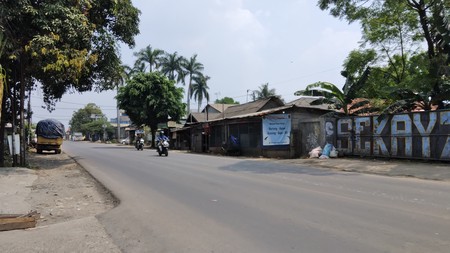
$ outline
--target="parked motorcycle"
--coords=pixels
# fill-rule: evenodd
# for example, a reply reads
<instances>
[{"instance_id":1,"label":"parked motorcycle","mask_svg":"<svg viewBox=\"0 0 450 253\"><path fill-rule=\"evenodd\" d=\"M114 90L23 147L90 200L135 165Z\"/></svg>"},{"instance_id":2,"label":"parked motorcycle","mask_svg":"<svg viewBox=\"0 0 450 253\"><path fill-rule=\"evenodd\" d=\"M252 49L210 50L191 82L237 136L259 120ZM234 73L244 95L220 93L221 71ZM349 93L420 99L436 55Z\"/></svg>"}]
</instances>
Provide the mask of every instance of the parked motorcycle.
<instances>
[{"instance_id":1,"label":"parked motorcycle","mask_svg":"<svg viewBox=\"0 0 450 253\"><path fill-rule=\"evenodd\" d=\"M135 146L137 150L143 150L144 144L144 140L145 139L141 138L137 140Z\"/></svg>"},{"instance_id":2,"label":"parked motorcycle","mask_svg":"<svg viewBox=\"0 0 450 253\"><path fill-rule=\"evenodd\" d=\"M166 140L163 141L159 141L157 145L157 151L160 157L163 153L167 158L168 154L169 142Z\"/></svg>"}]
</instances>

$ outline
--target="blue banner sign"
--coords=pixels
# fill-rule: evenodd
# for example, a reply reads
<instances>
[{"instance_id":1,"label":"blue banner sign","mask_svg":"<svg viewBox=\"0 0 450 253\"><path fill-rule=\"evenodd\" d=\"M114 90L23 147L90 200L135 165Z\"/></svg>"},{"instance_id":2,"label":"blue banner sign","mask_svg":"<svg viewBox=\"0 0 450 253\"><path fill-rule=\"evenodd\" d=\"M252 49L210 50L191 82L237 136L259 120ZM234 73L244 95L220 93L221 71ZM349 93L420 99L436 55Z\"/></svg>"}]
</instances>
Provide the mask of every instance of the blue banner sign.
<instances>
[{"instance_id":1,"label":"blue banner sign","mask_svg":"<svg viewBox=\"0 0 450 253\"><path fill-rule=\"evenodd\" d=\"M263 135L262 133L263 141L263 146L290 145L291 123L291 118L289 114L271 114L273 115L268 115L263 118L262 123Z\"/></svg>"}]
</instances>

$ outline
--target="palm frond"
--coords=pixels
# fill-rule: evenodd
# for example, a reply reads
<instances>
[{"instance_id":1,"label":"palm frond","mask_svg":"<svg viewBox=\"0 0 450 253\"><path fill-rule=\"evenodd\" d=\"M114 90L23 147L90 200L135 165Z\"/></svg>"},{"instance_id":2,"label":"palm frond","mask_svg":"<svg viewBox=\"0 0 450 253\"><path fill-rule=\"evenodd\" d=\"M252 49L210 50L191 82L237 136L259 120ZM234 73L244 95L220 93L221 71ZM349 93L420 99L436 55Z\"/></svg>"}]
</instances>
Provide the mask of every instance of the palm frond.
<instances>
[{"instance_id":1,"label":"palm frond","mask_svg":"<svg viewBox=\"0 0 450 253\"><path fill-rule=\"evenodd\" d=\"M368 100L362 100L357 102L356 102L352 104L349 108L349 110L355 110L363 107L367 107L370 103L370 101Z\"/></svg>"},{"instance_id":2,"label":"palm frond","mask_svg":"<svg viewBox=\"0 0 450 253\"><path fill-rule=\"evenodd\" d=\"M320 88L320 89L329 91L331 93L341 93L341 91L333 84L328 82L324 82L318 81L320 82L313 83L307 86L306 89L307 90L315 89Z\"/></svg>"},{"instance_id":3,"label":"palm frond","mask_svg":"<svg viewBox=\"0 0 450 253\"><path fill-rule=\"evenodd\" d=\"M389 114L402 113L400 112L408 111L412 108L413 108L417 105L417 101L413 99L405 99L397 101L396 102L390 105L382 111L380 115L376 118L379 122L382 120Z\"/></svg>"},{"instance_id":4,"label":"palm frond","mask_svg":"<svg viewBox=\"0 0 450 253\"><path fill-rule=\"evenodd\" d=\"M362 107L364 108L360 108L352 112L354 113L351 114L355 115L372 114L379 112L378 108L372 107Z\"/></svg>"},{"instance_id":5,"label":"palm frond","mask_svg":"<svg viewBox=\"0 0 450 253\"><path fill-rule=\"evenodd\" d=\"M410 89L404 88L397 88L393 90L390 95L393 99L398 100L403 100L407 99L416 98L417 97L417 93Z\"/></svg>"},{"instance_id":6,"label":"palm frond","mask_svg":"<svg viewBox=\"0 0 450 253\"><path fill-rule=\"evenodd\" d=\"M371 113L378 112L379 110L379 108L372 106L370 100L365 99L360 101L359 101L352 104L348 109L351 113L353 115L358 115Z\"/></svg>"}]
</instances>

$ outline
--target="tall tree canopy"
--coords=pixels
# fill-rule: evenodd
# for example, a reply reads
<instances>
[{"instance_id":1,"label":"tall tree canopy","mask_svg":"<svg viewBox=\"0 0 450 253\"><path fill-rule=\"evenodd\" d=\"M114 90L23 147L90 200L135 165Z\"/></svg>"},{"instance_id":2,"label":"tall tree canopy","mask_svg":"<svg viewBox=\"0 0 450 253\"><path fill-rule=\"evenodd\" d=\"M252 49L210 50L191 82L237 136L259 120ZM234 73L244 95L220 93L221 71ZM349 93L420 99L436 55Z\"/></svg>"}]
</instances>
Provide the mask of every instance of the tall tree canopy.
<instances>
[{"instance_id":1,"label":"tall tree canopy","mask_svg":"<svg viewBox=\"0 0 450 253\"><path fill-rule=\"evenodd\" d=\"M192 86L195 78L203 75L202 72L204 69L204 65L201 63L197 61L197 54L194 54L193 56L188 59L190 60L186 60L182 62L182 68L184 69L184 73L185 75L188 79L187 100L187 114L191 113L190 112L190 101L192 94Z\"/></svg>"},{"instance_id":2,"label":"tall tree canopy","mask_svg":"<svg viewBox=\"0 0 450 253\"><path fill-rule=\"evenodd\" d=\"M203 100L205 98L208 103L210 98L208 90L209 88L207 83L210 78L209 76L205 76L201 75L202 76L198 76L194 77L194 81L192 85L192 89L191 96L195 96L194 97L198 104L198 109L197 107L198 112L200 112L200 108Z\"/></svg>"},{"instance_id":3,"label":"tall tree canopy","mask_svg":"<svg viewBox=\"0 0 450 253\"><path fill-rule=\"evenodd\" d=\"M177 54L179 53L175 52L171 54L169 53L165 53L165 54L161 61L161 72L165 75L171 80L177 81L177 82L184 78L184 71L182 68L182 63L187 60L182 56L181 56Z\"/></svg>"},{"instance_id":4,"label":"tall tree canopy","mask_svg":"<svg viewBox=\"0 0 450 253\"><path fill-rule=\"evenodd\" d=\"M209 77L203 74L204 67L202 63L198 62L196 53L188 59L180 55L176 52L172 53L165 52L164 50L153 48L150 45L134 53L137 59L133 68L127 68L127 79L129 79L138 73L151 72L160 72L170 80L175 82L177 84L181 84L184 86L188 85L185 98L187 101L187 114L190 110L190 101L193 96L200 104L205 98L209 100L208 88L206 82ZM194 90L198 90L196 92L194 95Z\"/></svg>"},{"instance_id":5,"label":"tall tree canopy","mask_svg":"<svg viewBox=\"0 0 450 253\"><path fill-rule=\"evenodd\" d=\"M99 91L113 88L112 80L116 80L120 61L117 50L117 42L122 42L130 46L134 46L134 36L138 34L139 10L132 5L131 0L110 0L94 1L90 0L74 1L57 0L49 1L2 0L0 8L0 29L4 31L8 44L5 48L5 52L0 59L0 64L9 71L11 78L20 77L27 77L40 83L44 92L44 99L50 110L55 100L60 99L66 91L81 92L93 90ZM21 71L20 75L12 72Z\"/></svg>"},{"instance_id":6,"label":"tall tree canopy","mask_svg":"<svg viewBox=\"0 0 450 253\"><path fill-rule=\"evenodd\" d=\"M149 71L150 72L152 72L160 67L161 63L162 60L165 53L163 50L159 49L153 49L149 44L147 47L134 54L138 58L136 62L137 64L141 65L143 64L146 69L148 65Z\"/></svg>"},{"instance_id":7,"label":"tall tree canopy","mask_svg":"<svg viewBox=\"0 0 450 253\"><path fill-rule=\"evenodd\" d=\"M138 126L145 125L149 126L152 132L153 140L159 123L166 123L169 119L175 121L179 121L184 113L185 105L182 101L183 95L183 89L175 86L174 81L170 80L159 72L152 72L148 73L138 73L129 81L126 86L120 87L117 97L119 107L124 110L134 124Z\"/></svg>"},{"instance_id":8,"label":"tall tree canopy","mask_svg":"<svg viewBox=\"0 0 450 253\"><path fill-rule=\"evenodd\" d=\"M421 93L431 98L431 103L437 105L441 108L444 106L444 101L450 97L450 33L448 9L449 1L417 0L355 0L351 1L343 0L319 0L318 5L323 10L329 10L331 15L353 22L357 21L361 24L363 36L363 46L368 45L376 51L378 66L372 66L372 80L378 80L379 86L393 87L404 90L408 88L410 92L399 92L406 96ZM425 50L421 50L421 45L426 45Z\"/></svg>"}]
</instances>

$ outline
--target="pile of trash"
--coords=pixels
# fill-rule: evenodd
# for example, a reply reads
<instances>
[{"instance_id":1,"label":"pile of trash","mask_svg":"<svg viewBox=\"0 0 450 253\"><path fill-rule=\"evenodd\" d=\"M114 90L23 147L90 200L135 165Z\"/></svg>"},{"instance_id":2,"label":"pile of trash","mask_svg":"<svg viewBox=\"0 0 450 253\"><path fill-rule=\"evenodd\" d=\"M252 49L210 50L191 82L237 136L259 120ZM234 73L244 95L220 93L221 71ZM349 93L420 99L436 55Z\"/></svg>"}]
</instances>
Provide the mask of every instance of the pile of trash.
<instances>
[{"instance_id":1,"label":"pile of trash","mask_svg":"<svg viewBox=\"0 0 450 253\"><path fill-rule=\"evenodd\" d=\"M319 146L313 149L309 152L309 158L314 158L325 159L334 158L338 157L338 152L336 148L331 144L327 143L323 149Z\"/></svg>"}]
</instances>

